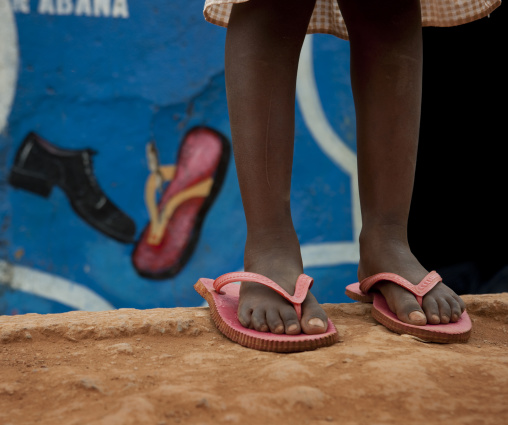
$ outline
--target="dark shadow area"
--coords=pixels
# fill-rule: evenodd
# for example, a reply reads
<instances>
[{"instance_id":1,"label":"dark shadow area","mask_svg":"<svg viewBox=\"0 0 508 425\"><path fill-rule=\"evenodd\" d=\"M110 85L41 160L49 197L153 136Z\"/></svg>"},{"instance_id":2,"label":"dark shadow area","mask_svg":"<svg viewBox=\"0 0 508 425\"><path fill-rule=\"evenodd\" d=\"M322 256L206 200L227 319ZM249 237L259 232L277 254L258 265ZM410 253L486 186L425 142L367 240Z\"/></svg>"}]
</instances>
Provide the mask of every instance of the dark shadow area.
<instances>
[{"instance_id":1,"label":"dark shadow area","mask_svg":"<svg viewBox=\"0 0 508 425\"><path fill-rule=\"evenodd\" d=\"M506 58L507 46L505 42L507 23L506 6L502 5L487 18L461 26L449 28L424 28L424 65L422 119L415 187L409 223L409 236L412 250L426 268L439 271L445 282L459 294L508 292L508 224L507 203L508 165L505 153L508 140L505 129L508 123L506 103L508 66Z\"/></svg>"}]
</instances>

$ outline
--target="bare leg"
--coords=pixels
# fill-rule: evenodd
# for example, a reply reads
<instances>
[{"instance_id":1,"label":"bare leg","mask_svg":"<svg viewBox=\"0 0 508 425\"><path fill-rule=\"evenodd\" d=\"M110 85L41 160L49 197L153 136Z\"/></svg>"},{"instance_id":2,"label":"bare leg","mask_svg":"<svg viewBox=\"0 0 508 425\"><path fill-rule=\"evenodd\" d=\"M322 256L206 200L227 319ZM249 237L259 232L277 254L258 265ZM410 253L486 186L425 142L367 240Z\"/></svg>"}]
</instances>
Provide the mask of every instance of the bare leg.
<instances>
[{"instance_id":1,"label":"bare leg","mask_svg":"<svg viewBox=\"0 0 508 425\"><path fill-rule=\"evenodd\" d=\"M359 279L381 272L395 272L416 284L428 273L411 253L407 239L407 223L413 187L418 141L422 84L422 43L420 5L419 0L338 0L350 35L352 83L357 119L357 130L359 182L363 226L360 238L360 250ZM458 320L464 308L462 300L441 282L423 300L423 312L412 294L392 283L379 283L378 288L386 298L390 308L402 321L418 325L454 322Z\"/></svg>"},{"instance_id":2,"label":"bare leg","mask_svg":"<svg viewBox=\"0 0 508 425\"><path fill-rule=\"evenodd\" d=\"M226 42L226 87L235 159L248 231L244 262L246 271L263 274L284 287L290 294L294 293L296 279L303 270L299 244L290 214L290 194L293 148L296 75L300 51L314 6L315 0L251 0L245 3L234 5L229 21ZM246 327L277 333L297 334L302 330L307 333L323 333L326 329L327 316L310 293L303 305L302 321L298 322L295 310L288 302L270 289L253 282L242 282L238 315L240 322Z\"/></svg>"}]
</instances>

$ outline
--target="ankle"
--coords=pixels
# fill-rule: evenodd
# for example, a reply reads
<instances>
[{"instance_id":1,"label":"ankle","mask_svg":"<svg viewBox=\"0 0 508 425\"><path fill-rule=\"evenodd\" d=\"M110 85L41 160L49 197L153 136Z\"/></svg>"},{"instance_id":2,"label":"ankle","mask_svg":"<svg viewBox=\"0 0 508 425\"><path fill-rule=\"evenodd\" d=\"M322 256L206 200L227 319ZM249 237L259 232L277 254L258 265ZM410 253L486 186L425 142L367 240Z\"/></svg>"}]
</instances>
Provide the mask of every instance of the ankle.
<instances>
[{"instance_id":1,"label":"ankle","mask_svg":"<svg viewBox=\"0 0 508 425\"><path fill-rule=\"evenodd\" d=\"M291 220L287 220L280 223L274 223L252 226L247 226L247 245L256 246L254 245L272 244L279 245L289 242L298 241L297 235Z\"/></svg>"},{"instance_id":2,"label":"ankle","mask_svg":"<svg viewBox=\"0 0 508 425\"><path fill-rule=\"evenodd\" d=\"M254 232L249 232L247 238L244 256L244 265L246 270L261 263L272 264L280 262L285 263L289 262L301 267L301 253L298 238L294 229L265 229Z\"/></svg>"},{"instance_id":3,"label":"ankle","mask_svg":"<svg viewBox=\"0 0 508 425\"><path fill-rule=\"evenodd\" d=\"M382 247L387 245L391 245L409 247L407 235L407 226L398 224L375 224L377 225L363 226L359 238L360 250L365 249Z\"/></svg>"},{"instance_id":4,"label":"ankle","mask_svg":"<svg viewBox=\"0 0 508 425\"><path fill-rule=\"evenodd\" d=\"M416 267L419 273L422 267L412 253L407 240L407 228L404 226L390 224L363 228L360 237L360 259L358 269L358 277L360 281L371 275L382 272L392 272L403 276L408 275L412 275Z\"/></svg>"}]
</instances>

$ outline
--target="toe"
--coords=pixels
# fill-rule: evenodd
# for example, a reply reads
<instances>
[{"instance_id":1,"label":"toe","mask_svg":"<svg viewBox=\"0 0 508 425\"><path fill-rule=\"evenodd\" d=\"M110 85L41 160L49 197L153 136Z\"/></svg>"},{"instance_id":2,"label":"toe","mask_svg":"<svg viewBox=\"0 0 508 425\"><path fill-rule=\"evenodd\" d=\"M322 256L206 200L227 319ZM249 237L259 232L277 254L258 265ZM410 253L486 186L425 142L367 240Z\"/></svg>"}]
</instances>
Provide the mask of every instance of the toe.
<instances>
[{"instance_id":1,"label":"toe","mask_svg":"<svg viewBox=\"0 0 508 425\"><path fill-rule=\"evenodd\" d=\"M454 294L453 297L458 303L460 307L461 311L461 315L466 309L466 306L464 302L461 297L457 296L459 295Z\"/></svg>"},{"instance_id":2,"label":"toe","mask_svg":"<svg viewBox=\"0 0 508 425\"><path fill-rule=\"evenodd\" d=\"M403 322L419 326L423 326L427 323L427 319L422 309L419 305L414 295L403 288L391 283L382 283L377 285L377 289L382 293L386 300L391 311L396 314L399 320Z\"/></svg>"},{"instance_id":3,"label":"toe","mask_svg":"<svg viewBox=\"0 0 508 425\"><path fill-rule=\"evenodd\" d=\"M435 298L433 297L425 296L423 302L423 309L426 315L428 323L435 325L441 323L440 308Z\"/></svg>"},{"instance_id":4,"label":"toe","mask_svg":"<svg viewBox=\"0 0 508 425\"><path fill-rule=\"evenodd\" d=\"M419 326L423 326L427 323L427 319L422 309L416 300L413 294L406 291L397 301L395 309L398 318L403 322Z\"/></svg>"},{"instance_id":5,"label":"toe","mask_svg":"<svg viewBox=\"0 0 508 425\"><path fill-rule=\"evenodd\" d=\"M301 331L301 327L295 310L292 306L288 305L280 309L280 315L283 321L286 334L299 334Z\"/></svg>"},{"instance_id":6,"label":"toe","mask_svg":"<svg viewBox=\"0 0 508 425\"><path fill-rule=\"evenodd\" d=\"M437 302L439 308L439 312L440 322L444 324L448 324L450 322L452 313L451 312L451 308L449 303L447 299L439 298Z\"/></svg>"},{"instance_id":7,"label":"toe","mask_svg":"<svg viewBox=\"0 0 508 425\"><path fill-rule=\"evenodd\" d=\"M271 332L275 334L280 334L284 333L285 327L284 329L284 324L281 317L279 312L278 309L272 308L271 308L266 311L266 318L268 326Z\"/></svg>"},{"instance_id":8,"label":"toe","mask_svg":"<svg viewBox=\"0 0 508 425\"><path fill-rule=\"evenodd\" d=\"M460 310L459 319L461 314L465 311L466 307L466 306L463 300L450 288L445 286L445 287L447 291L447 298L450 305L452 309L452 315L457 312L453 309L456 307L456 302L458 305ZM449 300L453 298L453 301Z\"/></svg>"},{"instance_id":9,"label":"toe","mask_svg":"<svg viewBox=\"0 0 508 425\"><path fill-rule=\"evenodd\" d=\"M447 299L451 309L451 322L457 322L460 318L463 311L460 304L459 303L454 297Z\"/></svg>"},{"instance_id":10,"label":"toe","mask_svg":"<svg viewBox=\"0 0 508 425\"><path fill-rule=\"evenodd\" d=\"M252 312L253 312L252 308L248 308L244 306L240 305L237 312L238 319L242 326L246 328L251 328L251 320Z\"/></svg>"},{"instance_id":11,"label":"toe","mask_svg":"<svg viewBox=\"0 0 508 425\"><path fill-rule=\"evenodd\" d=\"M309 294L302 306L303 313L301 321L301 327L303 332L307 334L317 334L326 332L328 324L328 319L326 313L322 309L313 296Z\"/></svg>"},{"instance_id":12,"label":"toe","mask_svg":"<svg viewBox=\"0 0 508 425\"><path fill-rule=\"evenodd\" d=\"M251 319L251 327L252 327L256 330L262 332L266 332L270 329L269 328L266 322L266 313L264 309L255 309L252 314Z\"/></svg>"}]
</instances>

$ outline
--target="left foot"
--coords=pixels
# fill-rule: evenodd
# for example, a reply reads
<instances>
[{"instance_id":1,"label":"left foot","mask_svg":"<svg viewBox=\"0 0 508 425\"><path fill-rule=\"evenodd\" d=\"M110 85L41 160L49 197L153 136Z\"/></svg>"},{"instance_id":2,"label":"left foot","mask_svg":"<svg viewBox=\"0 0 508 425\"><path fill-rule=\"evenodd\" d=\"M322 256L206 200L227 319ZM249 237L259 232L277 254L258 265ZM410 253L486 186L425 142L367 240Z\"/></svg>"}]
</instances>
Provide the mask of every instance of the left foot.
<instances>
[{"instance_id":1,"label":"left foot","mask_svg":"<svg viewBox=\"0 0 508 425\"><path fill-rule=\"evenodd\" d=\"M421 308L413 294L394 283L388 282L380 282L372 289L380 291L385 298L390 309L400 320L406 323L422 326L426 324L445 324L458 321L465 308L465 304L459 296L442 282L438 283L431 291L424 296ZM372 231L369 236L362 235L361 239L360 260L358 272L358 277L360 281L377 273L388 272L397 274L416 285L429 273L418 261L411 251L406 241L401 239L388 236L373 235Z\"/></svg>"}]
</instances>

